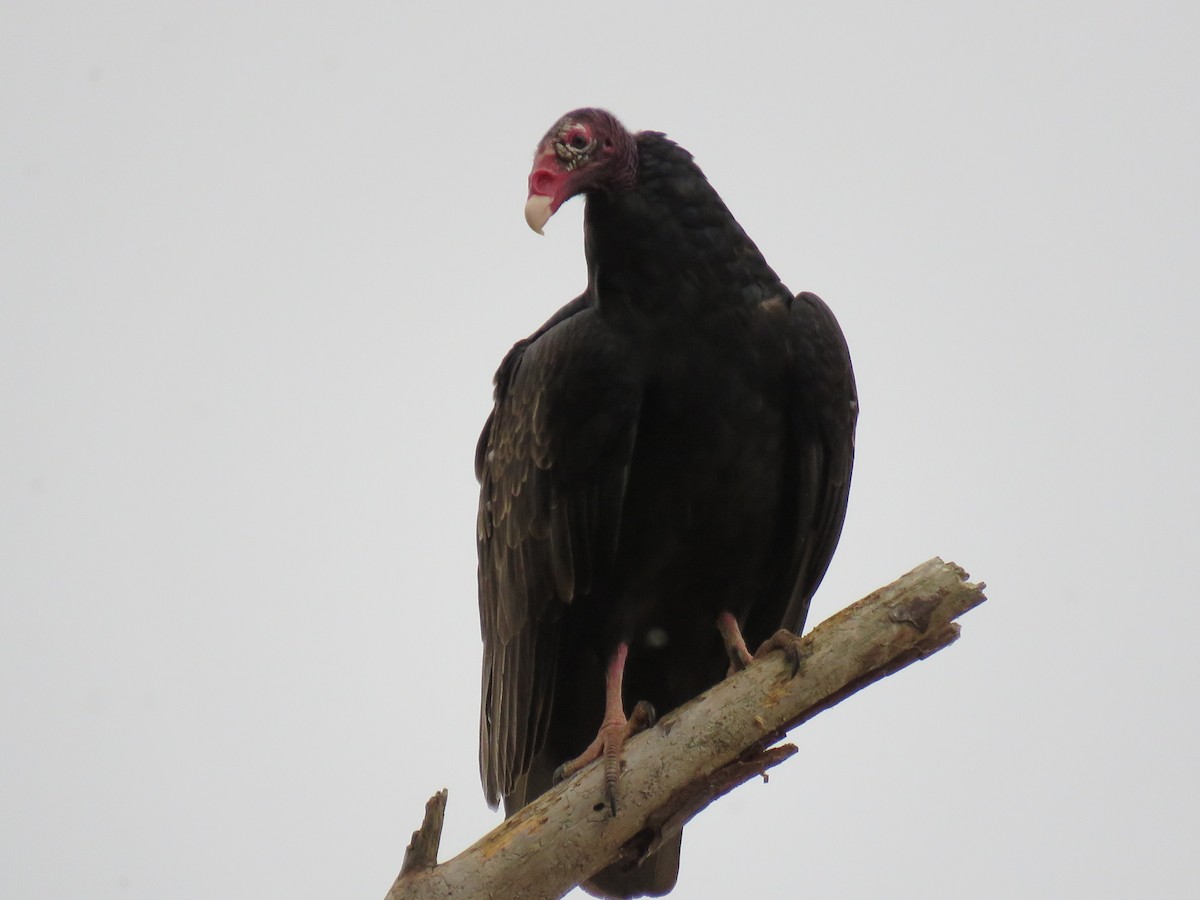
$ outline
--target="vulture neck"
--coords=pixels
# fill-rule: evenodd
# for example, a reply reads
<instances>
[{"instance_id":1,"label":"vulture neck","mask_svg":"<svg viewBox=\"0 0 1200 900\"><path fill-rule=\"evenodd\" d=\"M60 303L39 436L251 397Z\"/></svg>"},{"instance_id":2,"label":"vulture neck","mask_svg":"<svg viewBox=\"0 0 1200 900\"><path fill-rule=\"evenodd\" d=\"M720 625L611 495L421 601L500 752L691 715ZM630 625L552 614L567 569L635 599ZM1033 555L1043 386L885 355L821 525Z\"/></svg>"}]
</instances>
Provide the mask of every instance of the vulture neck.
<instances>
[{"instance_id":1,"label":"vulture neck","mask_svg":"<svg viewBox=\"0 0 1200 900\"><path fill-rule=\"evenodd\" d=\"M644 132L636 136L638 148L638 173L633 189L588 193L585 211L585 243L591 300L608 316L646 320L683 315L718 318L788 292L693 161L690 154L660 134Z\"/></svg>"}]
</instances>

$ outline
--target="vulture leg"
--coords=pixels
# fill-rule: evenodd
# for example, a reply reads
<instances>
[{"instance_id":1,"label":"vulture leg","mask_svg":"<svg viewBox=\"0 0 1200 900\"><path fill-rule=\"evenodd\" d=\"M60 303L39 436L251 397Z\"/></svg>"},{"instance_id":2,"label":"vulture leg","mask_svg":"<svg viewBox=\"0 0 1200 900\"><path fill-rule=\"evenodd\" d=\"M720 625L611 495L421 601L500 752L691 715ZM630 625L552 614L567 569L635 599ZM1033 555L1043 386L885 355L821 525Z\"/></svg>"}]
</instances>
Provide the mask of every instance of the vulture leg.
<instances>
[{"instance_id":1,"label":"vulture leg","mask_svg":"<svg viewBox=\"0 0 1200 900\"><path fill-rule=\"evenodd\" d=\"M765 641L751 657L736 620L729 612L723 612L718 616L717 625L730 660L730 665L727 677L745 669L753 660L760 659L774 650L781 650L792 665L791 677L795 677L799 672L802 660L801 639L789 631L781 629Z\"/></svg>"},{"instance_id":2,"label":"vulture leg","mask_svg":"<svg viewBox=\"0 0 1200 900\"><path fill-rule=\"evenodd\" d=\"M595 739L581 755L561 765L554 773L555 783L567 778L594 761L603 757L605 768L606 797L612 816L616 816L616 785L620 772L622 750L627 739L653 725L655 720L655 711L649 703L640 700L629 719L625 716L622 699L622 686L624 669L628 648L625 643L620 643L608 665L605 682L605 715Z\"/></svg>"},{"instance_id":3,"label":"vulture leg","mask_svg":"<svg viewBox=\"0 0 1200 900\"><path fill-rule=\"evenodd\" d=\"M727 677L743 670L752 662L754 658L749 651L735 617L730 612L722 612L717 619L717 627L721 635L730 663L727 673Z\"/></svg>"}]
</instances>

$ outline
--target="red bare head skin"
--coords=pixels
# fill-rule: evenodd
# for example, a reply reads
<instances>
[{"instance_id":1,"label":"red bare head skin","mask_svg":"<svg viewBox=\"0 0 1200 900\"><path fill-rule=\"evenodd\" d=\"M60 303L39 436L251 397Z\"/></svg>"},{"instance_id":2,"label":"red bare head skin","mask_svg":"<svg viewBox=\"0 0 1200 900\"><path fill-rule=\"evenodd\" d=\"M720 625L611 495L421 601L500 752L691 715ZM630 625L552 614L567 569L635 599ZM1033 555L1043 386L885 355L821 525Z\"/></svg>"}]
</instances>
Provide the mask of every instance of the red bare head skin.
<instances>
[{"instance_id":1,"label":"red bare head skin","mask_svg":"<svg viewBox=\"0 0 1200 900\"><path fill-rule=\"evenodd\" d=\"M526 218L531 228L539 233L546 222L567 199L578 194L596 190L619 190L632 187L636 176L637 156L635 139L611 113L593 108L584 108L566 114L544 136L535 152L533 168L529 176Z\"/></svg>"}]
</instances>

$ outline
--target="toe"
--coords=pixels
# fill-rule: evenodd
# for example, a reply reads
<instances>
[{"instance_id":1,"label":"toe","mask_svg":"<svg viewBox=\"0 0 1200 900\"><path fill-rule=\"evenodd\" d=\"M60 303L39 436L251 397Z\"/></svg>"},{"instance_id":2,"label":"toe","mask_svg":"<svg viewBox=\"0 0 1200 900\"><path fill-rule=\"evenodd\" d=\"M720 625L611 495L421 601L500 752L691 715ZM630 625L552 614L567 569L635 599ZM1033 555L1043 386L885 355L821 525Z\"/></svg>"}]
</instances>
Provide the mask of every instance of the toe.
<instances>
[{"instance_id":1,"label":"toe","mask_svg":"<svg viewBox=\"0 0 1200 900\"><path fill-rule=\"evenodd\" d=\"M779 630L760 646L754 658L760 659L774 650L781 650L791 665L790 677L794 678L798 675L802 666L803 656L801 649L802 642L798 636L786 630Z\"/></svg>"}]
</instances>

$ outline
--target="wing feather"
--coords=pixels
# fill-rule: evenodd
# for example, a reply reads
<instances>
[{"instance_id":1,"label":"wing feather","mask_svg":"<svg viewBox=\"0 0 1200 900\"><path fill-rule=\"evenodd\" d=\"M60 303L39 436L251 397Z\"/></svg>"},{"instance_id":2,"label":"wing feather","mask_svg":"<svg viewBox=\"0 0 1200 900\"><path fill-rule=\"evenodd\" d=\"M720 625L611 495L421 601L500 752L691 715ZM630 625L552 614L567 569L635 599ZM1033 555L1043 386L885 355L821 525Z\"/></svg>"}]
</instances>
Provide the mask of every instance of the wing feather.
<instances>
[{"instance_id":1,"label":"wing feather","mask_svg":"<svg viewBox=\"0 0 1200 900\"><path fill-rule=\"evenodd\" d=\"M791 302L787 320L788 365L785 375L785 440L787 465L782 484L787 526L781 534L777 563L778 593L786 597L785 605L761 605L752 610L745 632L759 640L781 627L798 634L803 629L811 600L826 571L840 536L846 510L854 455L854 435L858 406L854 378L848 348L838 323L826 304L813 293L800 293Z\"/></svg>"},{"instance_id":2,"label":"wing feather","mask_svg":"<svg viewBox=\"0 0 1200 900\"><path fill-rule=\"evenodd\" d=\"M484 649L480 736L480 765L487 801L493 805L512 791L543 745L553 702L560 647L559 626L566 605L593 594L602 583L615 555L626 480L640 402L639 382L628 369L621 343L585 303L577 299L509 353L497 373L495 405L477 447L476 467L481 486L478 526L480 616Z\"/></svg>"}]
</instances>

